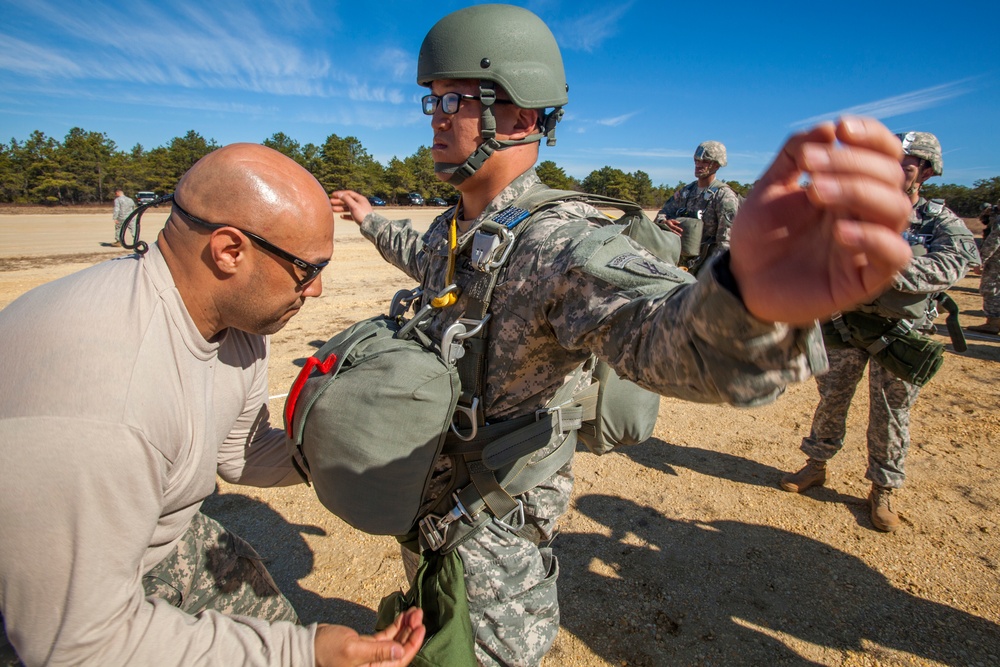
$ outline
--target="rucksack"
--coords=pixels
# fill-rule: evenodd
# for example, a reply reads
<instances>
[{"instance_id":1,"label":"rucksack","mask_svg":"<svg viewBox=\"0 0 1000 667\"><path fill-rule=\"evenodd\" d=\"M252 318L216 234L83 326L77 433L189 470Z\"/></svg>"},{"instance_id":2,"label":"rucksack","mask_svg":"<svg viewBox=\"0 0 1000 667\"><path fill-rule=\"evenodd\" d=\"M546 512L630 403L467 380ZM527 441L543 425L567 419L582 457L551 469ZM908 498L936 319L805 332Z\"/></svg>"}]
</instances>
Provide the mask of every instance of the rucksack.
<instances>
[{"instance_id":1,"label":"rucksack","mask_svg":"<svg viewBox=\"0 0 1000 667\"><path fill-rule=\"evenodd\" d=\"M536 187L480 225L473 241L473 260L481 262L483 283L466 289L477 295L480 312L447 327L442 341L432 341L419 330L427 305L407 321L405 313L418 303L418 293L398 293L389 316L361 322L331 339L309 360L292 387L284 416L294 458L311 480L322 504L353 526L370 533L402 536L418 524L422 548L451 550L475 531L485 518L507 519L515 532L526 528L515 497L546 480L572 457L577 435L594 453L603 453L618 445L635 444L651 437L661 397L619 377L606 365L592 357L539 413L480 427L455 427L454 414L474 415L484 377L489 297L516 239L516 225L552 205L572 199L598 206L619 208L624 214L611 223L666 262L675 263L679 253L679 236L659 229L635 203L582 193ZM436 459L445 454L463 463L450 488L430 510L420 505L428 489ZM574 395L573 390L588 371L597 381ZM558 441L558 446L538 461L529 460L536 451ZM433 513L451 502L456 505L443 514ZM495 244L488 235L497 233L504 241Z\"/></svg>"}]
</instances>

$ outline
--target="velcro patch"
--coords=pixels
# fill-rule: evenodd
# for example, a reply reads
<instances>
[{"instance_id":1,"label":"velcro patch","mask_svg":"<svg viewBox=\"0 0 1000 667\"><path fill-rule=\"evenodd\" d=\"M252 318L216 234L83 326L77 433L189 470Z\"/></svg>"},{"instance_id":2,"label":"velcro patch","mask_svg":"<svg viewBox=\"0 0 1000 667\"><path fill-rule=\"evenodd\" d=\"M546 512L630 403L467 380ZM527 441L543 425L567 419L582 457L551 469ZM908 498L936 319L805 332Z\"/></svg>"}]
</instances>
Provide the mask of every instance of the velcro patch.
<instances>
[{"instance_id":1,"label":"velcro patch","mask_svg":"<svg viewBox=\"0 0 1000 667\"><path fill-rule=\"evenodd\" d=\"M622 270L626 270L640 275L661 276L672 276L667 266L658 262L650 260L637 254L629 253L624 253L614 258L607 263L607 267Z\"/></svg>"}]
</instances>

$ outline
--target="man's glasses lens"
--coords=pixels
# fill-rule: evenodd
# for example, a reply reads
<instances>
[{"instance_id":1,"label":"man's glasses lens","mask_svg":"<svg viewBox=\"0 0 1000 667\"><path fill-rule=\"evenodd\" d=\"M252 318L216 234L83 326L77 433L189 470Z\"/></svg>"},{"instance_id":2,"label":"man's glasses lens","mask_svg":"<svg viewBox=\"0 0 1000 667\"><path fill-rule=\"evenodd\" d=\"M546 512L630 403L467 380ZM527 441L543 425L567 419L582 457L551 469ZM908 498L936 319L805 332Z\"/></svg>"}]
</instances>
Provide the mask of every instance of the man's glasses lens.
<instances>
[{"instance_id":1,"label":"man's glasses lens","mask_svg":"<svg viewBox=\"0 0 1000 667\"><path fill-rule=\"evenodd\" d=\"M426 115L433 115L440 103L442 112L447 115L452 115L458 112L462 98L477 99L473 96L463 95L453 92L449 92L441 96L433 95L427 95L422 98L423 113Z\"/></svg>"}]
</instances>

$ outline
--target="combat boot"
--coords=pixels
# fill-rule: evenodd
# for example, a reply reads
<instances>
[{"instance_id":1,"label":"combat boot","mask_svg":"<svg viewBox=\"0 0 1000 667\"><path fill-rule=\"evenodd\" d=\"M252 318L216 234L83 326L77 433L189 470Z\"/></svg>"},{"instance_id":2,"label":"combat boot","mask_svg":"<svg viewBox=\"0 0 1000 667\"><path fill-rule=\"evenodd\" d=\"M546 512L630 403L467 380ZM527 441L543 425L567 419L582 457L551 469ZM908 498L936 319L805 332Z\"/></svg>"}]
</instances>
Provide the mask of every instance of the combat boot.
<instances>
[{"instance_id":1,"label":"combat boot","mask_svg":"<svg viewBox=\"0 0 1000 667\"><path fill-rule=\"evenodd\" d=\"M971 326L967 327L967 330L976 332L996 335L1000 335L1000 317L987 317L985 324L976 326Z\"/></svg>"},{"instance_id":2,"label":"combat boot","mask_svg":"<svg viewBox=\"0 0 1000 667\"><path fill-rule=\"evenodd\" d=\"M900 520L897 514L891 506L891 496L894 489L873 484L868 499L870 507L872 523L876 529L885 532L894 532L900 527Z\"/></svg>"},{"instance_id":3,"label":"combat boot","mask_svg":"<svg viewBox=\"0 0 1000 667\"><path fill-rule=\"evenodd\" d=\"M781 480L780 484L781 488L787 491L797 493L801 493L812 487L824 485L826 480L826 462L809 458L806 465L797 472L786 474Z\"/></svg>"}]
</instances>

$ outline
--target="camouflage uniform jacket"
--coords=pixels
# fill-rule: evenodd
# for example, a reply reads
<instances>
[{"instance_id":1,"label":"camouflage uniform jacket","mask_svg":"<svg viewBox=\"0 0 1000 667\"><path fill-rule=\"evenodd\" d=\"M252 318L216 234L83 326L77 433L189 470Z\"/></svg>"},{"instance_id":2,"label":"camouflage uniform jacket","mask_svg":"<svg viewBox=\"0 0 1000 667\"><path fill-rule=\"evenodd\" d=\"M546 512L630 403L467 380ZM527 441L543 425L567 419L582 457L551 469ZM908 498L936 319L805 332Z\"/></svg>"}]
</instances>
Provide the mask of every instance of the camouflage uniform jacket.
<instances>
[{"instance_id":1,"label":"camouflage uniform jacket","mask_svg":"<svg viewBox=\"0 0 1000 667\"><path fill-rule=\"evenodd\" d=\"M737 298L708 270L698 283L687 283L676 268L663 264L621 234L609 241L616 259L596 267L579 253L582 239L605 228L609 219L589 205L567 201L532 217L521 234L492 296L484 407L487 420L494 421L525 415L543 407L572 373L592 352L610 363L619 374L661 394L695 401L755 405L775 399L789 382L799 381L825 369L826 360L817 328L797 329L780 324L765 324L752 317ZM374 212L365 217L360 231L377 246L382 256L434 294L446 285L450 210L437 218L424 235L413 229L408 220L391 221ZM483 221L509 205L519 195L540 182L533 168L517 178L495 198L459 239L459 248ZM427 332L439 339L443 328L463 315L469 303L462 293L455 304L437 311ZM456 261L455 281L461 289L471 275L468 243Z\"/></svg>"},{"instance_id":2,"label":"camouflage uniform jacket","mask_svg":"<svg viewBox=\"0 0 1000 667\"><path fill-rule=\"evenodd\" d=\"M719 179L715 179L709 187L699 192L697 180L676 191L660 210L655 219L658 224L667 219L675 219L679 216L684 217L697 217L703 221L702 243L713 245L712 255L719 254L729 247L731 228L739 207L739 197L731 187ZM717 188L714 193L710 188Z\"/></svg>"},{"instance_id":3,"label":"camouflage uniform jacket","mask_svg":"<svg viewBox=\"0 0 1000 667\"><path fill-rule=\"evenodd\" d=\"M909 232L911 244L918 243L926 250L925 254L915 253L914 259L896 275L890 289L904 294L931 295L945 291L966 275L970 266L981 263L973 235L963 221L959 218L939 200L928 201L921 196L911 211ZM877 299L871 303L860 306L856 309L891 316L879 311ZM914 322L918 329L927 329L932 323L926 315L924 319Z\"/></svg>"}]
</instances>

